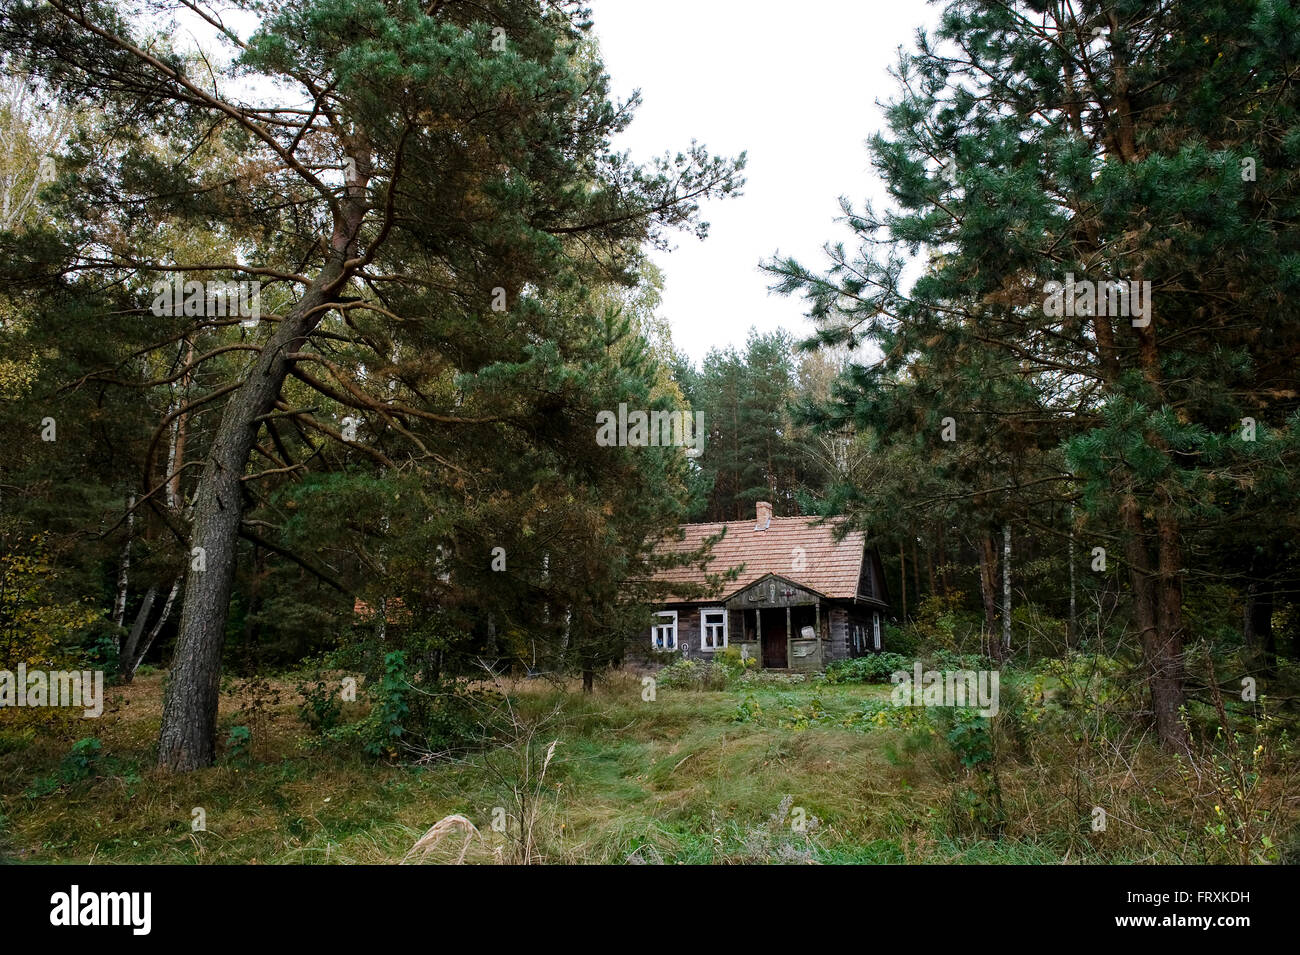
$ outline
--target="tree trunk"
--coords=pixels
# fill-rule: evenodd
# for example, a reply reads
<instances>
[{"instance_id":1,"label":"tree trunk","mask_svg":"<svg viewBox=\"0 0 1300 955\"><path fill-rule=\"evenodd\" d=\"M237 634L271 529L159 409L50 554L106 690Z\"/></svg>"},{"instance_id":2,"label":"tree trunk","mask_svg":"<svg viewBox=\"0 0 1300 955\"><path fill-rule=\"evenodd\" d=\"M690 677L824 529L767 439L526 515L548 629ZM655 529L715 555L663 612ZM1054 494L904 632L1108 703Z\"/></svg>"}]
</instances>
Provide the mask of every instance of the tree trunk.
<instances>
[{"instance_id":1,"label":"tree trunk","mask_svg":"<svg viewBox=\"0 0 1300 955\"><path fill-rule=\"evenodd\" d=\"M370 148L360 129L348 137L344 197L337 207L325 262L296 305L278 323L241 384L225 406L193 498L191 536L192 559L187 579L176 649L168 681L159 740L158 763L164 768L182 772L211 764L214 756L222 652L243 506L241 483L262 416L273 410L293 361L288 356L298 351L332 305L335 294L362 260L356 258L357 242L368 207L367 190L371 174Z\"/></svg>"},{"instance_id":2,"label":"tree trunk","mask_svg":"<svg viewBox=\"0 0 1300 955\"><path fill-rule=\"evenodd\" d=\"M912 538L912 559L914 591L914 603L919 607L921 600L920 592L921 588L920 566L919 566L917 545L915 535Z\"/></svg>"},{"instance_id":3,"label":"tree trunk","mask_svg":"<svg viewBox=\"0 0 1300 955\"><path fill-rule=\"evenodd\" d=\"M1251 663L1260 667L1265 674L1272 675L1276 661L1276 650L1272 624L1274 598L1271 581L1251 582L1247 589L1243 625L1243 635L1251 656Z\"/></svg>"},{"instance_id":4,"label":"tree trunk","mask_svg":"<svg viewBox=\"0 0 1300 955\"><path fill-rule=\"evenodd\" d=\"M1002 647L1000 658L1005 659L1010 652L1011 644L1011 529L1009 524L1003 524L1003 547L1002 592L1003 599L1002 616Z\"/></svg>"},{"instance_id":5,"label":"tree trunk","mask_svg":"<svg viewBox=\"0 0 1300 955\"><path fill-rule=\"evenodd\" d=\"M1074 506L1071 504L1069 511L1068 564L1069 588L1069 609L1067 621L1066 646L1068 650L1076 644L1077 636L1077 613L1074 520Z\"/></svg>"},{"instance_id":6,"label":"tree trunk","mask_svg":"<svg viewBox=\"0 0 1300 955\"><path fill-rule=\"evenodd\" d=\"M902 620L906 624L907 616L907 586L906 563L904 548L904 544L900 541L900 581L902 612Z\"/></svg>"},{"instance_id":7,"label":"tree trunk","mask_svg":"<svg viewBox=\"0 0 1300 955\"><path fill-rule=\"evenodd\" d=\"M988 636L990 655L996 656L998 645L996 623L996 605L995 586L997 557L992 537L984 536L979 540L980 582L981 593L985 614L985 631Z\"/></svg>"},{"instance_id":8,"label":"tree trunk","mask_svg":"<svg viewBox=\"0 0 1300 955\"><path fill-rule=\"evenodd\" d=\"M1180 751L1187 751L1188 739L1179 711L1185 702L1184 633L1181 610L1183 565L1179 527L1173 516L1165 515L1157 519L1159 584L1158 653L1154 697L1158 730L1162 741L1167 747Z\"/></svg>"},{"instance_id":9,"label":"tree trunk","mask_svg":"<svg viewBox=\"0 0 1300 955\"><path fill-rule=\"evenodd\" d=\"M306 292L302 299L276 327L245 379L225 408L194 495L190 571L187 576L177 644L168 682L159 741L158 765L174 771L186 771L212 764L214 756L221 661L243 507L241 482L262 415L272 411L292 362L284 356L297 351L322 318L329 293L343 276L342 255L335 254Z\"/></svg>"},{"instance_id":10,"label":"tree trunk","mask_svg":"<svg viewBox=\"0 0 1300 955\"><path fill-rule=\"evenodd\" d=\"M118 667L120 676L124 682L130 682L128 671L134 673L134 668L129 667L129 662L135 658L140 638L152 609L157 593L157 586L150 586L143 597L142 602L132 626L124 641L119 653Z\"/></svg>"},{"instance_id":11,"label":"tree trunk","mask_svg":"<svg viewBox=\"0 0 1300 955\"><path fill-rule=\"evenodd\" d=\"M948 564L946 546L946 534L944 525L940 523L938 544L939 578L942 593L946 598L950 590L948 575Z\"/></svg>"},{"instance_id":12,"label":"tree trunk","mask_svg":"<svg viewBox=\"0 0 1300 955\"><path fill-rule=\"evenodd\" d=\"M181 482L181 470L184 465L184 455L187 430L186 413L177 416L173 424L167 467L166 501L169 508L179 513L183 500ZM180 383L181 394L176 400L177 405L183 404L188 393L193 370L185 372ZM187 339L186 365L192 364L194 356L193 342Z\"/></svg>"},{"instance_id":13,"label":"tree trunk","mask_svg":"<svg viewBox=\"0 0 1300 955\"><path fill-rule=\"evenodd\" d=\"M179 592L182 581L182 577L177 577L170 589L158 618L143 641L133 646L130 653L122 656L119 662L119 678L122 683L130 683L146 655L170 617L175 600ZM148 597L148 604L151 606L156 594L156 588L151 588ZM138 642L138 632L135 636Z\"/></svg>"},{"instance_id":14,"label":"tree trunk","mask_svg":"<svg viewBox=\"0 0 1300 955\"><path fill-rule=\"evenodd\" d=\"M113 621L116 626L122 627L124 623L125 612L129 586L129 575L130 559L133 540L135 495L130 493L127 501L126 524L126 538L120 560L117 582L117 592L114 608Z\"/></svg>"},{"instance_id":15,"label":"tree trunk","mask_svg":"<svg viewBox=\"0 0 1300 955\"><path fill-rule=\"evenodd\" d=\"M1120 507L1120 515L1126 531L1126 550L1134 608L1134 618L1140 632L1157 732L1162 745L1177 752L1187 750L1187 732L1179 720L1179 710L1184 704L1181 613L1181 581L1178 575L1177 528L1168 518L1159 524L1159 577L1152 571L1145 524L1136 498L1131 492L1125 494Z\"/></svg>"},{"instance_id":16,"label":"tree trunk","mask_svg":"<svg viewBox=\"0 0 1300 955\"><path fill-rule=\"evenodd\" d=\"M934 568L934 552L932 548L927 548L926 557L926 564L929 588L929 593L932 596L938 593Z\"/></svg>"}]
</instances>

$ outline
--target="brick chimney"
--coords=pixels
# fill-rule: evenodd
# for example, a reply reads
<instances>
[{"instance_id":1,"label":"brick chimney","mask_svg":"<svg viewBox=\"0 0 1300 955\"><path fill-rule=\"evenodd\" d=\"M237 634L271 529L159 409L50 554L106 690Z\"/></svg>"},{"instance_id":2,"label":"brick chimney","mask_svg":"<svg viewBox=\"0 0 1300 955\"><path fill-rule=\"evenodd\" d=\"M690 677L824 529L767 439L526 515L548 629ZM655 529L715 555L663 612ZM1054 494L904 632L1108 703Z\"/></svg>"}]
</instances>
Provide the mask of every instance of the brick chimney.
<instances>
[{"instance_id":1,"label":"brick chimney","mask_svg":"<svg viewBox=\"0 0 1300 955\"><path fill-rule=\"evenodd\" d=\"M756 503L756 531L763 531L769 528L772 517L772 504L763 500Z\"/></svg>"}]
</instances>

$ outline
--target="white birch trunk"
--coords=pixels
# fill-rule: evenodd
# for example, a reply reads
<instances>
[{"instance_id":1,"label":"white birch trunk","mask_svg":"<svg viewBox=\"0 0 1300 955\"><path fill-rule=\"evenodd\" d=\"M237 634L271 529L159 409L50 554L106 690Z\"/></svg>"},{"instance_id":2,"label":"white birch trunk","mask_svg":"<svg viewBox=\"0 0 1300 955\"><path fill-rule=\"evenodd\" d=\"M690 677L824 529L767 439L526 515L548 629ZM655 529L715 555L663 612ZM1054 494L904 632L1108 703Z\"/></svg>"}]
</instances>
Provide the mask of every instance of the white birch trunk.
<instances>
[{"instance_id":1,"label":"white birch trunk","mask_svg":"<svg viewBox=\"0 0 1300 955\"><path fill-rule=\"evenodd\" d=\"M128 495L126 521L126 539L121 556L117 581L117 592L114 608L113 621L115 625L119 627L123 626L129 585L129 575L130 559L133 539L135 496L133 493Z\"/></svg>"}]
</instances>

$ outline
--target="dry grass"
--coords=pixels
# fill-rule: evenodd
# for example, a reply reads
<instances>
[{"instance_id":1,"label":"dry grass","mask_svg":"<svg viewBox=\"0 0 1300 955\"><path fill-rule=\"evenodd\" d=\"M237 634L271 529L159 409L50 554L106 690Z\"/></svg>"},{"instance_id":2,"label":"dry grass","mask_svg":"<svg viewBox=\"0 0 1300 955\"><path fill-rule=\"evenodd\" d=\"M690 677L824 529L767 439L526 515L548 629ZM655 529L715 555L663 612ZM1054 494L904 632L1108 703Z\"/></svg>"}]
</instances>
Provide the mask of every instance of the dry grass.
<instances>
[{"instance_id":1,"label":"dry grass","mask_svg":"<svg viewBox=\"0 0 1300 955\"><path fill-rule=\"evenodd\" d=\"M837 721L886 689L851 685L698 692L660 690L656 702L643 703L637 674L601 681L593 694L536 680L507 685L512 727L493 750L424 766L393 765L311 745L311 734L297 714L296 679L275 680L282 701L266 709L258 747L248 764L235 764L225 752L213 768L174 777L151 767L161 705L161 675L149 674L113 691L103 719L41 733L30 744L0 754L0 854L16 861L236 863L752 862L756 861L1227 862L1205 828L1214 818L1210 775L1186 777L1183 766L1144 742L1122 746L1050 732L1033 733L1026 750L1005 752L998 770L1005 816L997 839L956 816L957 800L977 782L957 764L941 737L905 729L844 727ZM1267 807L1270 836L1283 842L1298 819L1293 767L1274 765L1261 774L1256 804ZM38 784L56 773L71 744L88 726L104 747L92 774L42 794ZM815 692L833 717L796 730L782 724L783 714L807 705ZM734 722L738 702L752 694L764 711L758 721ZM227 694L222 696L222 738L244 702ZM1094 833L1087 824L1094 805L1106 806L1108 828ZM820 820L811 832L792 829L795 816ZM206 832L190 828L194 808L206 811ZM786 796L790 802L782 823L772 821Z\"/></svg>"},{"instance_id":2,"label":"dry grass","mask_svg":"<svg viewBox=\"0 0 1300 955\"><path fill-rule=\"evenodd\" d=\"M415 843L402 859L400 864L407 864L413 856L418 856L420 861L425 860L452 832L461 832L464 838L455 860L455 864L462 864L474 839L481 836L478 830L471 821L459 814L452 814L438 821Z\"/></svg>"}]
</instances>

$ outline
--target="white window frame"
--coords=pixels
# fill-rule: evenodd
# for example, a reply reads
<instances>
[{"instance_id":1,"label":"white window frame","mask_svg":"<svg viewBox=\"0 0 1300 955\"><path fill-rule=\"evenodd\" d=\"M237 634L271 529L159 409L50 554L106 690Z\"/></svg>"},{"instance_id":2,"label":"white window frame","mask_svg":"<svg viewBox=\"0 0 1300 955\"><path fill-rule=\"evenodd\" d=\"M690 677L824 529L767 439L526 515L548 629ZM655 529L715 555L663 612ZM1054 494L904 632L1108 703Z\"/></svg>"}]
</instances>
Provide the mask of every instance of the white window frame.
<instances>
[{"instance_id":1,"label":"white window frame","mask_svg":"<svg viewBox=\"0 0 1300 955\"><path fill-rule=\"evenodd\" d=\"M882 649L882 627L881 616L879 612L873 612L873 634L874 650L878 652Z\"/></svg>"},{"instance_id":2,"label":"white window frame","mask_svg":"<svg viewBox=\"0 0 1300 955\"><path fill-rule=\"evenodd\" d=\"M650 630L650 644L653 650L661 652L675 652L679 649L680 643L678 639L678 611L662 611L656 613L656 618L671 617L672 639L672 646L659 647L656 637L656 632L659 628L669 625L665 622L659 621L653 624Z\"/></svg>"},{"instance_id":3,"label":"white window frame","mask_svg":"<svg viewBox=\"0 0 1300 955\"><path fill-rule=\"evenodd\" d=\"M727 648L728 642L728 613L725 607L709 607L700 609L700 647L702 652L711 652ZM711 614L722 614L722 640L721 645L711 646L707 645L706 640L707 626L704 616Z\"/></svg>"}]
</instances>

